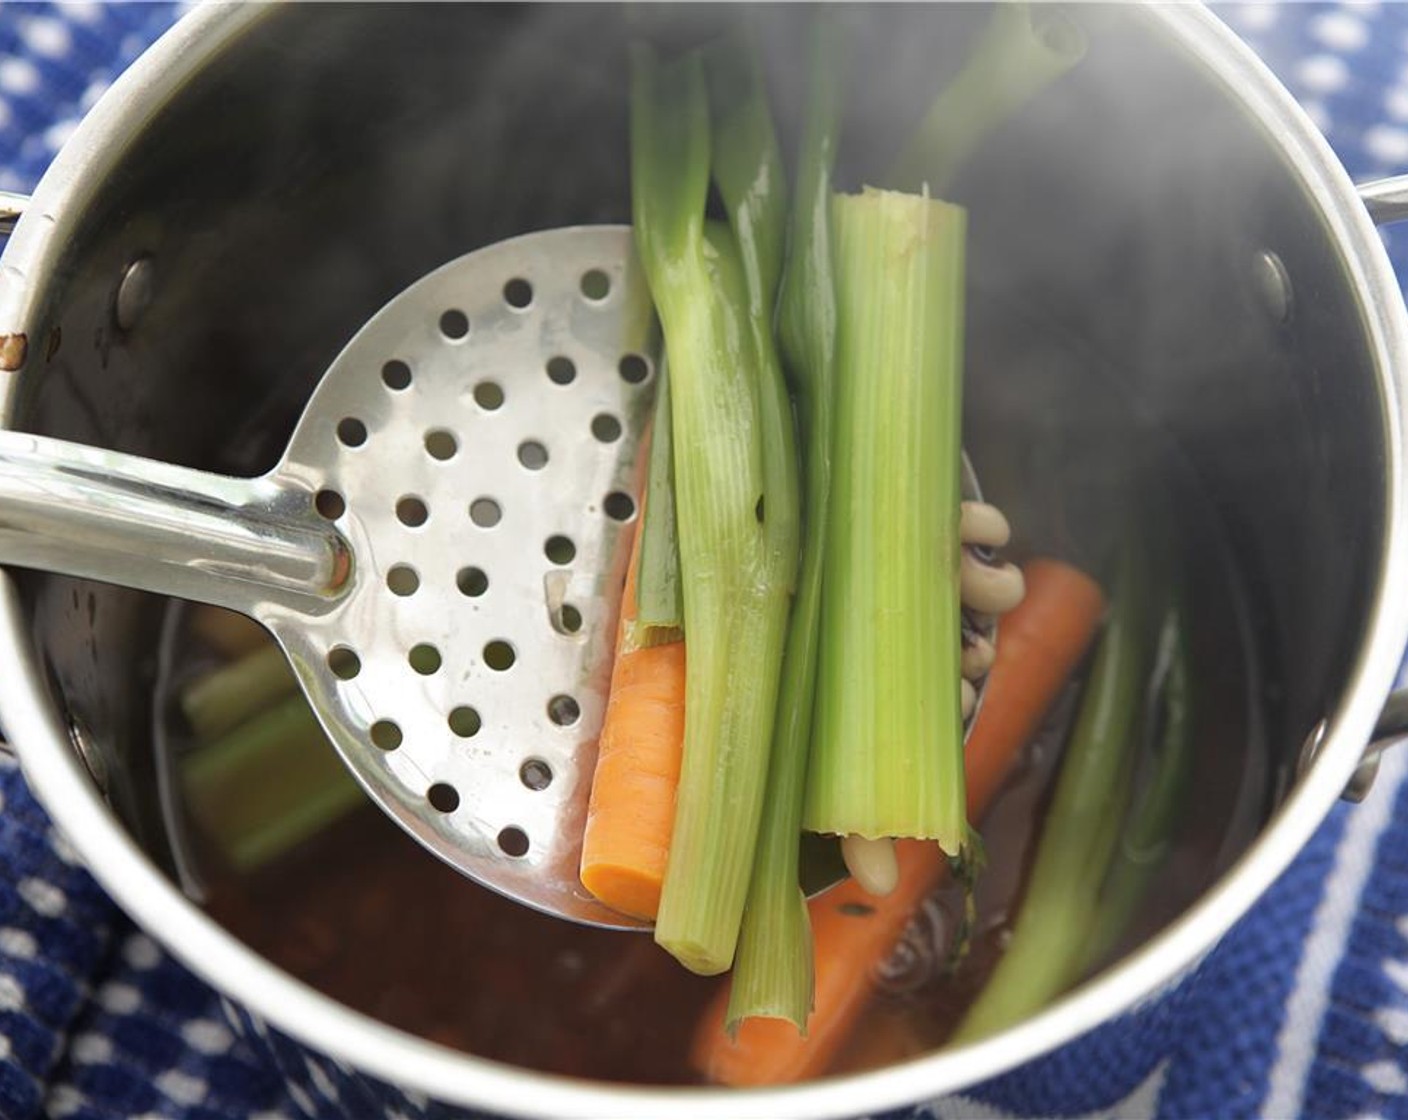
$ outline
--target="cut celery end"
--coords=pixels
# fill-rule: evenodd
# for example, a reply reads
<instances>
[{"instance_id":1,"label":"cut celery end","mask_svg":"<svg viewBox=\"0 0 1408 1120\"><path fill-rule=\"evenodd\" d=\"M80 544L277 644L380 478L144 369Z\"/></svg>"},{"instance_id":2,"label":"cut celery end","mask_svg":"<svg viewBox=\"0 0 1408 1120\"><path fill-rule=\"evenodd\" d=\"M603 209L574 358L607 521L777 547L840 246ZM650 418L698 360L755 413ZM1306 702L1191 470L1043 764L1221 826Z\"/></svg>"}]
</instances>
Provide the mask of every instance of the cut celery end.
<instances>
[{"instance_id":1,"label":"cut celery end","mask_svg":"<svg viewBox=\"0 0 1408 1120\"><path fill-rule=\"evenodd\" d=\"M959 496L965 220L963 209L924 197L869 190L858 196L837 196L833 208L838 315L833 476L810 774L803 823L814 832L933 839L951 855L960 852L967 838L960 699Z\"/></svg>"}]
</instances>

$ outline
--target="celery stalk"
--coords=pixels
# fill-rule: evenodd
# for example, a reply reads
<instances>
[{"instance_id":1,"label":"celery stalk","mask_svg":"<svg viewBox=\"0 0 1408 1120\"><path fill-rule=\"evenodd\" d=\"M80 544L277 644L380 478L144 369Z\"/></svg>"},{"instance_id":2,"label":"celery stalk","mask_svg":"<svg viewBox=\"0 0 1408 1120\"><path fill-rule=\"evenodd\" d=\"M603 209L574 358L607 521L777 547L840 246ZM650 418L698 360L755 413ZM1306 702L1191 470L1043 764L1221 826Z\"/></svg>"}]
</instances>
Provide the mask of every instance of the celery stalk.
<instances>
[{"instance_id":1,"label":"celery stalk","mask_svg":"<svg viewBox=\"0 0 1408 1120\"><path fill-rule=\"evenodd\" d=\"M196 737L205 742L212 741L268 707L277 700L296 691L297 681L282 650L266 638L262 647L192 682L183 692L180 699L182 710Z\"/></svg>"},{"instance_id":2,"label":"celery stalk","mask_svg":"<svg viewBox=\"0 0 1408 1120\"><path fill-rule=\"evenodd\" d=\"M668 361L662 356L659 364L645 502L639 531L642 536L637 559L636 593L637 615L628 639L638 647L680 640L683 624L683 604L680 580L673 474L673 448L668 369Z\"/></svg>"},{"instance_id":3,"label":"celery stalk","mask_svg":"<svg viewBox=\"0 0 1408 1120\"><path fill-rule=\"evenodd\" d=\"M685 743L671 846L654 938L693 971L710 974L727 970L733 959L759 826L784 638L792 564L778 564L769 525L787 514L781 495L766 492L761 401L768 396L760 381L742 262L730 231L704 228L710 153L709 114L702 60L696 53L664 65L648 47L633 50L631 117L633 220L638 250L662 326L670 364L676 505L685 620L689 643L685 706Z\"/></svg>"},{"instance_id":4,"label":"celery stalk","mask_svg":"<svg viewBox=\"0 0 1408 1120\"><path fill-rule=\"evenodd\" d=\"M1081 62L1087 46L1084 31L1061 11L1044 11L1035 19L1030 3L1005 2L992 5L992 16L970 52L962 70L931 104L916 134L885 179L886 185L904 190L944 193L963 164L990 132L1012 116L1036 94Z\"/></svg>"},{"instance_id":5,"label":"celery stalk","mask_svg":"<svg viewBox=\"0 0 1408 1120\"><path fill-rule=\"evenodd\" d=\"M1106 633L1101 640L1036 851L1036 857L1008 948L951 1041L966 1042L997 1032L1044 1006L1080 977L1100 887L1119 840L1139 739L1139 719L1153 654L1145 571L1134 547L1126 545Z\"/></svg>"},{"instance_id":6,"label":"celery stalk","mask_svg":"<svg viewBox=\"0 0 1408 1120\"><path fill-rule=\"evenodd\" d=\"M830 532L827 538L812 753L803 824L817 832L936 839L948 854L958 854L967 840L960 701L959 509L965 214L959 207L918 196L869 190L858 196L837 196L833 204L837 298L836 407Z\"/></svg>"},{"instance_id":7,"label":"celery stalk","mask_svg":"<svg viewBox=\"0 0 1408 1120\"><path fill-rule=\"evenodd\" d=\"M732 978L726 1024L732 1030L743 1018L759 1016L787 1019L804 1032L813 997L814 971L809 915L799 883L799 846L816 672L822 565L827 530L836 310L831 264L831 182L839 125L841 51L838 29L830 16L821 16L813 23L808 98L809 114L804 129L778 312L778 335L793 388L806 451L805 535L797 594L790 619L762 828Z\"/></svg>"}]
</instances>

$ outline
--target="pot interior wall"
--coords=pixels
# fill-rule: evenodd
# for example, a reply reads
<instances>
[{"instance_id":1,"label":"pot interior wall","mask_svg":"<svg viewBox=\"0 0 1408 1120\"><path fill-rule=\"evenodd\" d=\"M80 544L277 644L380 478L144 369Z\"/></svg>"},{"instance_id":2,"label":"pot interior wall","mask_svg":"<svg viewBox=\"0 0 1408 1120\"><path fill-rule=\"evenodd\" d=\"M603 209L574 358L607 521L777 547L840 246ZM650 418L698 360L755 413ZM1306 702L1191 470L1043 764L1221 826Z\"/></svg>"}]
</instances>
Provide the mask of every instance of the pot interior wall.
<instances>
[{"instance_id":1,"label":"pot interior wall","mask_svg":"<svg viewBox=\"0 0 1408 1120\"><path fill-rule=\"evenodd\" d=\"M1102 572L1122 518L1151 494L1127 481L1146 478L1170 503L1179 551L1202 589L1200 671L1230 682L1224 709L1209 714L1201 757L1206 833L1193 848L1203 884L1245 847L1284 791L1301 740L1342 685L1366 620L1383 517L1383 426L1356 302L1322 224L1261 133L1195 61L1160 39L1150 18L1126 7L1070 8L1091 36L1086 63L984 147L951 193L970 207L972 283L966 439L989 496L1011 513L1020 553L1057 552ZM11 421L26 428L214 470L253 475L274 462L310 389L346 340L390 296L443 261L512 234L561 225L629 221L624 23L618 8L575 5L296 5L269 10L137 133L65 253ZM137 822L155 797L150 747L159 599L56 577L23 577L36 648L117 812ZM878 177L947 76L961 63L982 8L884 5L856 14L854 75L840 178L849 188ZM787 151L797 133L804 6L759 10ZM142 256L152 263L153 301L130 331L114 322L115 290L127 264ZM1295 295L1287 322L1267 309L1263 252L1278 255ZM682 40L719 21L717 9L673 8L667 35ZM167 859L158 835L143 835L155 859Z\"/></svg>"}]
</instances>

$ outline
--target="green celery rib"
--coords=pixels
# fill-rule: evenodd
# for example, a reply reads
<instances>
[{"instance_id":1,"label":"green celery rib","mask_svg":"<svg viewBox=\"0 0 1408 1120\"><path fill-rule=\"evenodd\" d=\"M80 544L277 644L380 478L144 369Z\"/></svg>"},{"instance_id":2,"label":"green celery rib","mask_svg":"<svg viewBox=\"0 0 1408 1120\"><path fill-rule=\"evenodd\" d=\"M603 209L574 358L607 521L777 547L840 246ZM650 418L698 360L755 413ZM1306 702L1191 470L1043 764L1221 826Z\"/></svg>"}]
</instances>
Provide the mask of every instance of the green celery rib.
<instances>
[{"instance_id":1,"label":"green celery rib","mask_svg":"<svg viewBox=\"0 0 1408 1120\"><path fill-rule=\"evenodd\" d=\"M1146 573L1135 546L1126 545L1112 609L1059 773L1055 793L1038 841L1036 857L1007 950L951 1041L966 1042L995 1033L1040 1009L1078 979L1083 966L1100 887L1119 841L1140 737L1141 710L1153 655Z\"/></svg>"},{"instance_id":2,"label":"green celery rib","mask_svg":"<svg viewBox=\"0 0 1408 1120\"><path fill-rule=\"evenodd\" d=\"M993 4L993 13L958 76L939 94L926 114L916 135L886 177L886 185L903 190L918 191L925 186L935 195L945 192L963 163L989 132L1012 116L1037 93L1078 64L1086 52L1086 35L1069 17L1058 11L1044 11L1034 20L1032 6L1020 1Z\"/></svg>"},{"instance_id":3,"label":"green celery rib","mask_svg":"<svg viewBox=\"0 0 1408 1120\"><path fill-rule=\"evenodd\" d=\"M694 972L724 972L732 963L758 835L789 598L790 566L779 563L764 528L787 511L768 493L764 525L756 514L765 492L761 391L742 266L732 232L704 227L710 156L709 115L702 59L696 53L665 65L643 44L633 48L631 121L633 221L638 249L663 329L670 364L676 503L688 654L685 705L685 741L674 828L655 932L656 940Z\"/></svg>"},{"instance_id":4,"label":"green celery rib","mask_svg":"<svg viewBox=\"0 0 1408 1120\"><path fill-rule=\"evenodd\" d=\"M762 1016L789 1020L803 1032L813 1002L814 970L809 914L799 884L799 839L811 730L817 656L822 564L827 531L836 311L831 259L831 184L839 124L841 43L833 17L821 14L812 25L808 105L778 310L779 340L794 392L805 448L806 483L805 530L798 589L789 624L763 822L731 984L726 1025L731 1031L744 1018Z\"/></svg>"},{"instance_id":5,"label":"green celery rib","mask_svg":"<svg viewBox=\"0 0 1408 1120\"><path fill-rule=\"evenodd\" d=\"M1138 906L1146 896L1166 858L1187 803L1194 751L1190 657L1185 616L1180 602L1167 612L1160 642L1160 661L1164 662L1159 699L1162 729L1146 781L1133 798L1122 836L1102 888L1082 971L1103 963L1125 933Z\"/></svg>"},{"instance_id":6,"label":"green celery rib","mask_svg":"<svg viewBox=\"0 0 1408 1120\"><path fill-rule=\"evenodd\" d=\"M629 640L638 648L680 640L683 626L683 603L680 579L673 473L673 450L668 362L662 355L659 365L645 503L640 530L642 537L637 559L636 597L638 613Z\"/></svg>"},{"instance_id":7,"label":"green celery rib","mask_svg":"<svg viewBox=\"0 0 1408 1120\"><path fill-rule=\"evenodd\" d=\"M233 867L245 871L257 869L367 801L330 744L303 696L296 694L247 721L223 737L185 757L182 763L183 786L190 811Z\"/></svg>"},{"instance_id":8,"label":"green celery rib","mask_svg":"<svg viewBox=\"0 0 1408 1120\"><path fill-rule=\"evenodd\" d=\"M204 742L211 742L271 705L275 701L296 691L297 681L282 650L271 642L259 649L193 681L183 692L180 699L183 712L197 739Z\"/></svg>"},{"instance_id":9,"label":"green celery rib","mask_svg":"<svg viewBox=\"0 0 1408 1120\"><path fill-rule=\"evenodd\" d=\"M936 839L948 854L958 854L967 840L960 704L959 506L965 226L963 209L925 197L870 190L858 196L837 196L833 204L837 298L836 403L830 532L827 540L811 765L803 825L816 832Z\"/></svg>"}]
</instances>

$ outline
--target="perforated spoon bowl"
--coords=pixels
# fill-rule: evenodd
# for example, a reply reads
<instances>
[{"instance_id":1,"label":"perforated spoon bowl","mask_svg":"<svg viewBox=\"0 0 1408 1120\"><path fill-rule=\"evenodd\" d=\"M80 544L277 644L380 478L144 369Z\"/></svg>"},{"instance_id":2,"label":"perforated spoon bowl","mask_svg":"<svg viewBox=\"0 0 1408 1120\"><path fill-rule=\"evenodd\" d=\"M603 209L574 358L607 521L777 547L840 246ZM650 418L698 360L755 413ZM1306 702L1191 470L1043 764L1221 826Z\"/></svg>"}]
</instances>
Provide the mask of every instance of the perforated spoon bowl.
<instances>
[{"instance_id":1,"label":"perforated spoon bowl","mask_svg":"<svg viewBox=\"0 0 1408 1120\"><path fill-rule=\"evenodd\" d=\"M530 234L462 256L411 285L373 317L338 356L310 398L279 464L260 479L233 479L27 434L0 432L0 563L61 572L233 608L262 622L284 649L313 708L346 764L372 799L429 850L476 880L530 906L579 921L618 927L639 924L599 905L578 885L577 861L594 751L609 679L615 617L640 478L639 442L653 392L652 311L627 228L597 226Z\"/></svg>"},{"instance_id":2,"label":"perforated spoon bowl","mask_svg":"<svg viewBox=\"0 0 1408 1120\"><path fill-rule=\"evenodd\" d=\"M627 227L590 226L524 235L460 257L411 285L366 322L314 390L278 466L258 479L233 479L21 433L0 432L0 562L107 581L236 609L263 623L281 645L329 738L369 796L427 849L473 879L533 908L581 922L623 929L645 926L596 902L578 883L580 842L611 665L616 616L642 473L639 439L648 419L655 375L653 311ZM965 497L978 496L971 471L965 471Z\"/></svg>"}]
</instances>

